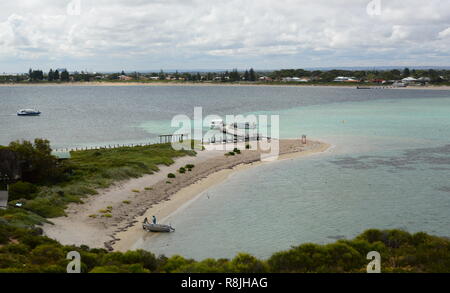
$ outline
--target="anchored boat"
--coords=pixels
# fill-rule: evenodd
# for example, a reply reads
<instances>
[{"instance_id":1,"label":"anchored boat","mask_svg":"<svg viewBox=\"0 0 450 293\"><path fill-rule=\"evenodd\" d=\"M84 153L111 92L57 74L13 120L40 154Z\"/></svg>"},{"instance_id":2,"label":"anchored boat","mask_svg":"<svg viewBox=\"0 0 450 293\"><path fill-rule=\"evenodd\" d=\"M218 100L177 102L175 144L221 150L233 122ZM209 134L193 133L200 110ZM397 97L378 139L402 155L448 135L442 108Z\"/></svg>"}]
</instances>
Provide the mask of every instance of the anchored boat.
<instances>
[{"instance_id":1,"label":"anchored boat","mask_svg":"<svg viewBox=\"0 0 450 293\"><path fill-rule=\"evenodd\" d=\"M33 109L22 109L17 112L18 117L19 116L38 116L42 113L40 111Z\"/></svg>"},{"instance_id":2,"label":"anchored boat","mask_svg":"<svg viewBox=\"0 0 450 293\"><path fill-rule=\"evenodd\" d=\"M150 232L164 233L168 233L175 232L175 229L171 226L167 225L155 224L145 224L144 222L143 227L143 229Z\"/></svg>"}]
</instances>

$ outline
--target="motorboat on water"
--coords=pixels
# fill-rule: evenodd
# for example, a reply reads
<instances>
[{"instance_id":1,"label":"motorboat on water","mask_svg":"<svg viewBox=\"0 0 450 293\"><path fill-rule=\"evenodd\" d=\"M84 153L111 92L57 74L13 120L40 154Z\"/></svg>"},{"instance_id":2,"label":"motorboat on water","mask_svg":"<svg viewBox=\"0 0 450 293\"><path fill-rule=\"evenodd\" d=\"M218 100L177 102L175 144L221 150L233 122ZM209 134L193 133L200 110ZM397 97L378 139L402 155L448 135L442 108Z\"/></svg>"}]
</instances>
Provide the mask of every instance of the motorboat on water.
<instances>
[{"instance_id":1,"label":"motorboat on water","mask_svg":"<svg viewBox=\"0 0 450 293\"><path fill-rule=\"evenodd\" d=\"M19 116L38 116L42 113L40 111L33 109L22 109L17 112L18 117Z\"/></svg>"}]
</instances>

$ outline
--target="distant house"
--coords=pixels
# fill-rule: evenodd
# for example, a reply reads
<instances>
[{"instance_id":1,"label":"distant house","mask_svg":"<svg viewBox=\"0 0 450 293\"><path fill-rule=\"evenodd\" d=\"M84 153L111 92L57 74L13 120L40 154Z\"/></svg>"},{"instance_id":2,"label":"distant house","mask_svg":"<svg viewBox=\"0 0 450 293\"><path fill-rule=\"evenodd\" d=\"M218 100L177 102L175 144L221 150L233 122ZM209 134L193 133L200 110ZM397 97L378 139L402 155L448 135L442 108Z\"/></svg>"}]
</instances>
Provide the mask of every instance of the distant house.
<instances>
[{"instance_id":1,"label":"distant house","mask_svg":"<svg viewBox=\"0 0 450 293\"><path fill-rule=\"evenodd\" d=\"M259 77L258 80L261 81L272 81L272 78L265 76L261 76L263 77Z\"/></svg>"},{"instance_id":2,"label":"distant house","mask_svg":"<svg viewBox=\"0 0 450 293\"><path fill-rule=\"evenodd\" d=\"M403 82L401 83L410 84L415 83L419 81L419 80L413 77L409 77L405 78L401 80Z\"/></svg>"},{"instance_id":3,"label":"distant house","mask_svg":"<svg viewBox=\"0 0 450 293\"><path fill-rule=\"evenodd\" d=\"M408 84L406 83L395 81L394 81L392 85L392 86L397 87L407 87Z\"/></svg>"},{"instance_id":4,"label":"distant house","mask_svg":"<svg viewBox=\"0 0 450 293\"><path fill-rule=\"evenodd\" d=\"M360 81L353 77L351 77L339 76L334 79L334 82L358 82Z\"/></svg>"},{"instance_id":5,"label":"distant house","mask_svg":"<svg viewBox=\"0 0 450 293\"><path fill-rule=\"evenodd\" d=\"M157 76L152 76L148 79L153 80L158 80L161 79Z\"/></svg>"},{"instance_id":6,"label":"distant house","mask_svg":"<svg viewBox=\"0 0 450 293\"><path fill-rule=\"evenodd\" d=\"M119 78L119 80L124 81L129 81L133 79L134 78L125 75L121 75L117 78Z\"/></svg>"},{"instance_id":7,"label":"distant house","mask_svg":"<svg viewBox=\"0 0 450 293\"><path fill-rule=\"evenodd\" d=\"M301 82L301 79L298 77L285 77L287 78L283 78L282 81L285 82Z\"/></svg>"},{"instance_id":8,"label":"distant house","mask_svg":"<svg viewBox=\"0 0 450 293\"><path fill-rule=\"evenodd\" d=\"M417 80L422 83L426 83L431 82L431 78L427 77L421 77Z\"/></svg>"},{"instance_id":9,"label":"distant house","mask_svg":"<svg viewBox=\"0 0 450 293\"><path fill-rule=\"evenodd\" d=\"M387 81L383 79L382 79L373 79L371 80L368 81L372 83L385 84Z\"/></svg>"}]
</instances>

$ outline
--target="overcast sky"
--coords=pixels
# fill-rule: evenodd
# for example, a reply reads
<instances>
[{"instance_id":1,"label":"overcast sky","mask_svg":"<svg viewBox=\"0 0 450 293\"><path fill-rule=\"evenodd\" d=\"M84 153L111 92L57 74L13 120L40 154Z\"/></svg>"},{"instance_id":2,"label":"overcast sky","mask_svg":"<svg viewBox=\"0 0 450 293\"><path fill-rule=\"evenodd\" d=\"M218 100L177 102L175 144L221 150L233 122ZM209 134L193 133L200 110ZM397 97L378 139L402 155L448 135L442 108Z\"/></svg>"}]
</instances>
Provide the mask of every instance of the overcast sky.
<instances>
[{"instance_id":1,"label":"overcast sky","mask_svg":"<svg viewBox=\"0 0 450 293\"><path fill-rule=\"evenodd\" d=\"M70 70L87 70L108 71L116 70L203 69L253 68L260 69L348 66L377 66L450 65L450 0L444 0L283 0L230 0L226 1L202 0L17 0L0 2L0 72L12 72L27 71L29 67L44 69L66 67Z\"/></svg>"}]
</instances>

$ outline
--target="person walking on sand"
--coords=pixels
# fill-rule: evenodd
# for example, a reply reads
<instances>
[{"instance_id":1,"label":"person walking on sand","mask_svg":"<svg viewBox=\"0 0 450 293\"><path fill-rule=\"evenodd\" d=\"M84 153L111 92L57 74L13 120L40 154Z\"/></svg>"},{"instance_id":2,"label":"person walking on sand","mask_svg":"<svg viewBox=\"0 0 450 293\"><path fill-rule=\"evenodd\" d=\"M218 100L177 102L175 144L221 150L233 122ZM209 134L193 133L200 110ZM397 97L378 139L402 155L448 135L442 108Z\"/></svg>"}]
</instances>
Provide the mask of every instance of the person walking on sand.
<instances>
[{"instance_id":1,"label":"person walking on sand","mask_svg":"<svg viewBox=\"0 0 450 293\"><path fill-rule=\"evenodd\" d=\"M147 216L144 220L144 224L148 224L148 219Z\"/></svg>"},{"instance_id":2,"label":"person walking on sand","mask_svg":"<svg viewBox=\"0 0 450 293\"><path fill-rule=\"evenodd\" d=\"M153 216L153 224L156 224L157 222L157 220L155 216Z\"/></svg>"}]
</instances>

